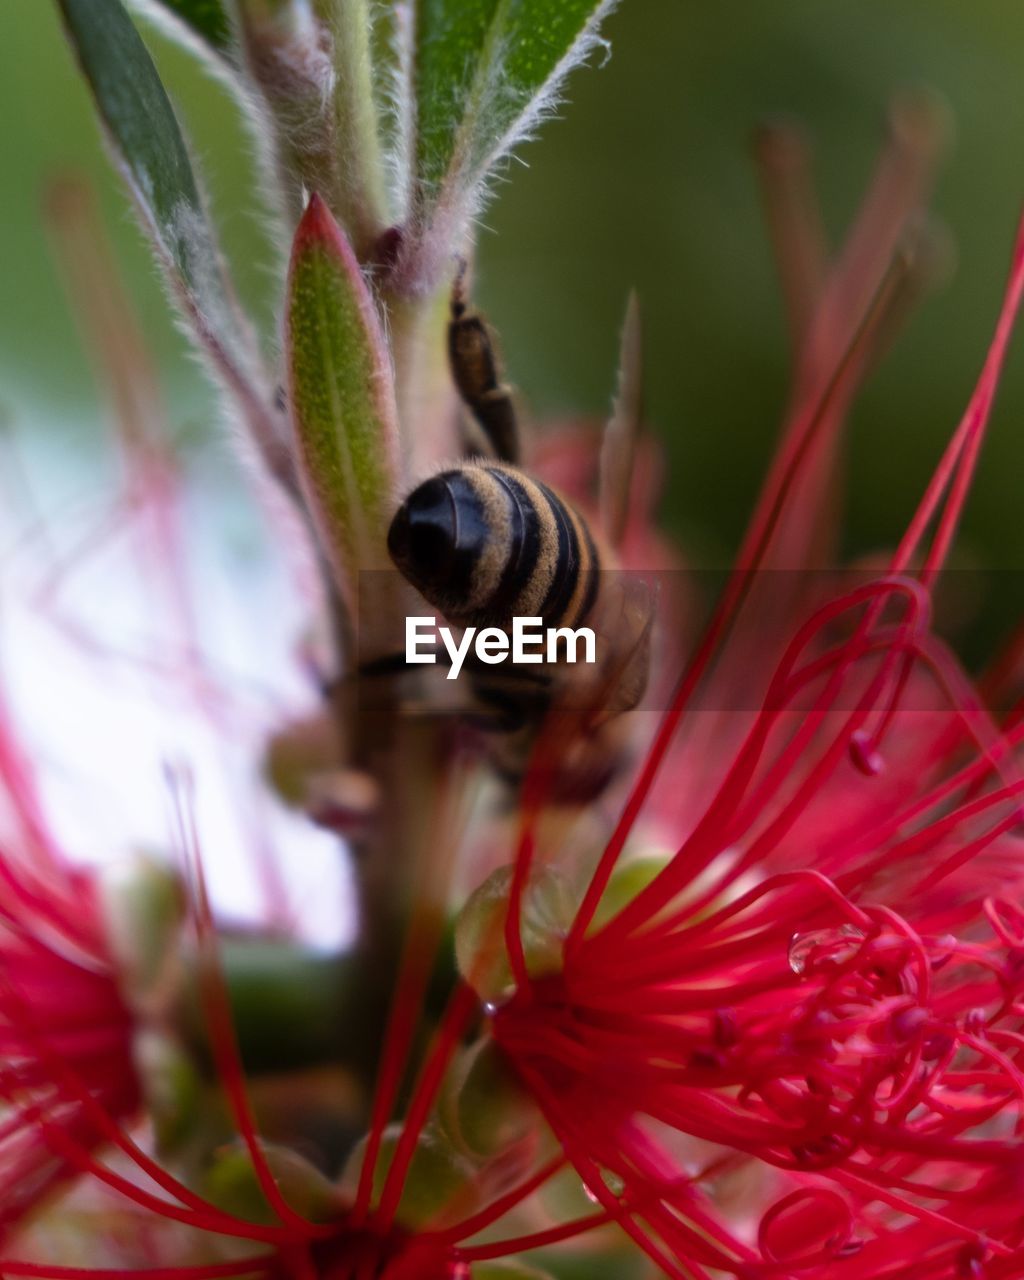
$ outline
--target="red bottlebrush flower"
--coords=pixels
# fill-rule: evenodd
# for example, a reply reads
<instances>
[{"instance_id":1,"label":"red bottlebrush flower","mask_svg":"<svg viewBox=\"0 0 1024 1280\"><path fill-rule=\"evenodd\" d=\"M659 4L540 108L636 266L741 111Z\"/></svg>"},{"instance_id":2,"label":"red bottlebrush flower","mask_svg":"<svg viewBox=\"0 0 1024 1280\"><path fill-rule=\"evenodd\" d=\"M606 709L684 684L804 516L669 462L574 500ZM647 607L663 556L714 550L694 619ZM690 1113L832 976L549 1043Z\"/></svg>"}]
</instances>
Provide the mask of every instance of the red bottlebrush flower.
<instances>
[{"instance_id":1,"label":"red bottlebrush flower","mask_svg":"<svg viewBox=\"0 0 1024 1280\"><path fill-rule=\"evenodd\" d=\"M472 1261L498 1259L538 1245L554 1243L608 1222L607 1214L595 1214L545 1231L512 1234L509 1238L478 1245L468 1242L515 1210L565 1163L559 1158L530 1167L537 1154L530 1139L476 1168L471 1178L453 1181L450 1195L419 1226L408 1223L404 1201L422 1145L425 1123L435 1104L437 1090L475 1010L475 996L465 987L457 992L428 1053L402 1124L386 1133L380 1122L393 1101L394 1070L405 1066L404 1011L414 1006L400 994L378 1097L377 1118L350 1193L332 1185L315 1221L294 1209L280 1188L275 1153L262 1144L252 1115L221 976L212 966L204 976L211 1043L219 1076L249 1158L267 1221L243 1218L199 1194L118 1131L113 1113L108 1114L108 1135L133 1165L130 1177L96 1161L88 1172L139 1216L129 1247L117 1246L118 1266L68 1266L8 1255L0 1263L4 1275L59 1280L98 1280L164 1277L175 1280L213 1280L218 1277L247 1276L291 1280L469 1280ZM202 949L212 946L211 922L201 888L199 912ZM171 1224L192 1229L163 1250L159 1228ZM415 1000L418 983L408 969L399 991ZM435 1197L430 1170L413 1194ZM65 1071L70 1081L78 1077L73 1059ZM391 1152L381 1168L380 1156L386 1144ZM183 1264L181 1257L212 1259Z\"/></svg>"},{"instance_id":2,"label":"red bottlebrush flower","mask_svg":"<svg viewBox=\"0 0 1024 1280\"><path fill-rule=\"evenodd\" d=\"M996 723L929 625L931 590L944 563L970 483L1024 282L1023 223L1002 313L976 392L885 575L853 586L816 607L782 646L750 606L761 570L807 561L826 495L807 482L822 477L872 312L815 393L800 398L733 576L679 687L607 847L560 942L538 949L523 923L536 889L537 817L545 799L542 743L511 885L505 940L514 987L489 1006L493 1038L536 1100L591 1193L670 1276L813 1274L817 1277L1021 1276L1024 1241L1024 1005L1022 1001L1019 722ZM654 878L630 896L615 881L618 860L653 794L659 769L666 793L653 814L663 834L666 808L685 823L686 837ZM706 701L696 713L729 728L717 747L686 745L688 715L712 668L736 676L735 651L774 665L755 711ZM729 1178L742 1168L754 1181L743 1197L729 1191Z\"/></svg>"},{"instance_id":3,"label":"red bottlebrush flower","mask_svg":"<svg viewBox=\"0 0 1024 1280\"><path fill-rule=\"evenodd\" d=\"M7 715L0 707L0 795L5 803L0 838L0 1213L0 1240L62 1182L91 1165L93 1149L108 1141L111 1127L133 1116L140 1104L140 1087L133 1060L134 1019L122 997L115 965L107 945L101 907L91 878L68 865L50 837L28 765L20 753Z\"/></svg>"},{"instance_id":4,"label":"red bottlebrush flower","mask_svg":"<svg viewBox=\"0 0 1024 1280\"><path fill-rule=\"evenodd\" d=\"M18 1241L3 1242L0 1269L5 1277L37 1277L41 1280L213 1280L233 1276L301 1280L469 1280L474 1261L493 1262L527 1249L556 1243L608 1223L609 1215L601 1211L539 1230L527 1229L515 1216L505 1239L500 1228L566 1163L529 1133L471 1161L439 1129L440 1087L458 1067L465 1034L478 1014L474 991L458 986L427 1050L400 1124L387 1124L409 1061L423 994L423 955L436 944L434 913L427 907L413 923L378 1082L369 1137L352 1162L354 1173L333 1184L293 1152L265 1144L259 1133L235 1036L227 986L220 964L213 920L201 872L195 826L179 791L179 835L186 864L194 878L192 911L210 1055L251 1172L251 1194L245 1193L246 1217L196 1189L122 1127L129 1118L112 1088L102 1094L87 1059L66 1039L51 1048L41 1035L27 1043L24 1060L58 1099L82 1099L84 1128L60 1127L57 1103L26 1112L26 1124L39 1144L50 1142L67 1157L67 1172L80 1169L90 1190L104 1195L82 1267L19 1253ZM108 1228L101 1205L128 1211L128 1240ZM283 1187L299 1192L315 1214L295 1209ZM99 1013L94 999L86 1010L92 1019Z\"/></svg>"}]
</instances>

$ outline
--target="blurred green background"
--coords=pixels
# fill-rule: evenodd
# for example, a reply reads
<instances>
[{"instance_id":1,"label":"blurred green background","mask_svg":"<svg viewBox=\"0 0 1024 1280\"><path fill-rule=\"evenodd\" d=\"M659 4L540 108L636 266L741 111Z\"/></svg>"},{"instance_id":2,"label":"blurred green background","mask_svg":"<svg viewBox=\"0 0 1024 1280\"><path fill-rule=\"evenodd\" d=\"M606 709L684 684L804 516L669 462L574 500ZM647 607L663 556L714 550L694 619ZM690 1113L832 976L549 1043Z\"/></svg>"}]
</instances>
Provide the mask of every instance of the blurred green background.
<instances>
[{"instance_id":1,"label":"blurred green background","mask_svg":"<svg viewBox=\"0 0 1024 1280\"><path fill-rule=\"evenodd\" d=\"M604 413L612 387L617 333L627 289L637 286L647 315L649 416L670 450L671 476L663 517L705 563L720 564L734 545L766 459L785 394L787 359L784 324L747 144L758 119L781 112L802 118L815 141L819 182L831 231L837 238L856 206L882 133L886 102L895 88L924 83L944 95L956 120L956 143L941 176L935 206L955 237L959 262L951 283L927 303L858 403L851 437L847 553L893 543L965 402L991 332L1024 185L1024 5L993 0L625 0L606 28L614 50L606 66L576 74L563 113L509 170L481 234L480 299L500 331L511 375L539 416L561 412ZM91 112L47 0L4 0L0 50L0 104L4 149L0 370L3 407L24 428L55 432L69 450L94 448L100 411L38 217L42 189L54 173L71 166L94 176L129 279L163 369L177 425L212 423L212 400L174 329L151 268L99 146ZM186 119L247 298L269 317L268 248L250 197L248 149L228 97L181 53L154 37L153 46ZM989 567L1024 568L1024 334L1016 342L965 527L964 549ZM1021 602L1001 592L995 609L1019 615Z\"/></svg>"}]
</instances>

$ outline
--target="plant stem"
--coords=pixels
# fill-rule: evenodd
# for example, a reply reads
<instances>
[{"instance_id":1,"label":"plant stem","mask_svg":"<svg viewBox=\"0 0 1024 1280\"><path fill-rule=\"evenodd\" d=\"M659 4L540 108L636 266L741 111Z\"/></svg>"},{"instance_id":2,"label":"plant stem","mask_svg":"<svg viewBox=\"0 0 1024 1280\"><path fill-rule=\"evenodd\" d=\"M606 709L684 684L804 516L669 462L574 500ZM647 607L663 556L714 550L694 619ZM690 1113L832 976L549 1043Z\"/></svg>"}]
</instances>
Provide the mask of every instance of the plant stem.
<instances>
[{"instance_id":1,"label":"plant stem","mask_svg":"<svg viewBox=\"0 0 1024 1280\"><path fill-rule=\"evenodd\" d=\"M333 102L336 156L335 190L330 195L333 211L347 230L361 260L368 258L389 219L371 49L372 27L369 0L314 0L314 12L332 34L335 75Z\"/></svg>"},{"instance_id":2,"label":"plant stem","mask_svg":"<svg viewBox=\"0 0 1024 1280\"><path fill-rule=\"evenodd\" d=\"M394 363L399 421L406 457L406 479L419 478L442 462L457 457L461 451L458 436L458 401L447 363L446 332L449 314L449 295L447 287L425 297L392 296L387 301L390 344Z\"/></svg>"}]
</instances>

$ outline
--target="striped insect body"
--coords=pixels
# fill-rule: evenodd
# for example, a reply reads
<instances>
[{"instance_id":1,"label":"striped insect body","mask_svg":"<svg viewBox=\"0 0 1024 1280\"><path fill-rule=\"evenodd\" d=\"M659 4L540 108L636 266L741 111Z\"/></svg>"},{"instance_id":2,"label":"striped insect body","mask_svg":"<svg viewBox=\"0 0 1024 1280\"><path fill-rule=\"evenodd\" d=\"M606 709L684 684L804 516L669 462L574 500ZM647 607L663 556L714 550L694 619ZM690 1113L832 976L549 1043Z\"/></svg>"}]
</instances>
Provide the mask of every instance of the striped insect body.
<instances>
[{"instance_id":1,"label":"striped insect body","mask_svg":"<svg viewBox=\"0 0 1024 1280\"><path fill-rule=\"evenodd\" d=\"M576 729L563 751L564 773L574 772L572 791L600 790L614 771L622 751L622 735L601 728L637 704L644 693L649 657L650 601L645 588L616 570L611 552L602 547L579 512L552 489L520 469L504 463L475 460L437 473L412 491L393 518L387 542L393 562L410 584L451 623L463 628L497 628L510 633L521 619L539 619L555 643L556 660L534 665L488 666L468 653L463 670L469 686L465 717L491 736L491 760L513 782L523 774L536 738L553 712L571 712ZM579 630L591 627L597 638L595 666L574 663ZM586 763L570 771L571 759Z\"/></svg>"},{"instance_id":2,"label":"striped insect body","mask_svg":"<svg viewBox=\"0 0 1024 1280\"><path fill-rule=\"evenodd\" d=\"M598 592L601 558L586 522L551 489L514 467L496 463L473 462L438 473L416 488L397 511L389 530L388 549L395 564L412 585L450 620L462 626L510 626L514 617L540 617L546 626L575 626L590 612Z\"/></svg>"}]
</instances>

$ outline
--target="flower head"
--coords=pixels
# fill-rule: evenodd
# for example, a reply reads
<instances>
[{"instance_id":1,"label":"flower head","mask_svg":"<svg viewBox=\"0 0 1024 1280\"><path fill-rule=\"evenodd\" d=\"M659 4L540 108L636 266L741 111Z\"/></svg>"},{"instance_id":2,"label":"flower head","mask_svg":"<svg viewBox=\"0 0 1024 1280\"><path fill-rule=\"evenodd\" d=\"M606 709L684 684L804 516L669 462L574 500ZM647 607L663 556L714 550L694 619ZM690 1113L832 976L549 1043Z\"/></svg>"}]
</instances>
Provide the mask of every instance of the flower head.
<instances>
[{"instance_id":1,"label":"flower head","mask_svg":"<svg viewBox=\"0 0 1024 1280\"><path fill-rule=\"evenodd\" d=\"M832 429L849 352L815 399L799 404L725 596L687 667L614 831L573 912L539 944L535 936L545 767L540 760L509 887L506 944L512 987L490 1003L493 1039L531 1093L594 1197L669 1275L768 1275L813 1267L815 1276L870 1276L929 1275L1020 1275L1024 1078L1019 929L1020 728L996 722L930 626L930 601L966 496L1024 282L1024 232L1020 234L995 338L973 398L888 568L798 612L783 611L786 641L750 611L759 573L808 540L817 515L796 505ZM735 651L748 660L752 643L778 655L755 708L692 713L699 690L736 673ZM638 881L623 853L653 796L655 829L664 834L666 802L687 833L676 852ZM728 729L710 751L698 725L706 714ZM743 1197L729 1190L740 1168L754 1178ZM686 740L691 718L698 727L698 752Z\"/></svg>"},{"instance_id":2,"label":"flower head","mask_svg":"<svg viewBox=\"0 0 1024 1280\"><path fill-rule=\"evenodd\" d=\"M135 1020L122 995L118 972L107 942L102 909L93 880L69 866L50 835L30 771L5 710L0 707L0 790L4 803L4 826L0 841L0 1141L0 1240L62 1182L91 1166L93 1150L108 1140L111 1127L132 1117L140 1105L140 1085L133 1058Z\"/></svg>"},{"instance_id":3,"label":"flower head","mask_svg":"<svg viewBox=\"0 0 1024 1280\"><path fill-rule=\"evenodd\" d=\"M342 1176L330 1177L294 1149L263 1137L239 1049L227 982L198 857L189 789L179 777L175 791L185 867L194 876L190 915L195 931L194 965L212 1069L210 1083L237 1138L210 1149L203 1123L215 1134L225 1130L209 1110L185 1143L164 1142L145 1117L147 1096L132 1059L138 1024L119 995L113 965L105 961L101 928L80 888L74 913L68 901L41 898L38 880L17 881L0 862L6 889L2 916L12 935L0 1011L6 1065L0 1083L11 1110L0 1151L9 1226L26 1228L1 1241L3 1275L74 1280L160 1275L185 1280L240 1276L287 1280L468 1280L473 1261L502 1259L538 1244L557 1243L607 1221L588 1215L542 1229L518 1211L564 1162L521 1125L513 1141L464 1140L458 1120L445 1120L440 1093L450 1079L465 1076L463 1037L477 1012L474 993L459 986L420 1065L402 1119L389 1124L398 1086L410 1066L420 998L419 945L413 945L399 983L368 1136L354 1151ZM87 1196L87 1214L58 1199L50 1213L41 1198L64 1183ZM34 807L26 802L21 813L35 824Z\"/></svg>"}]
</instances>

